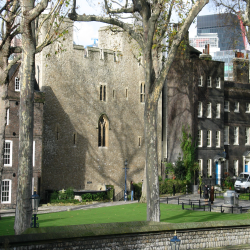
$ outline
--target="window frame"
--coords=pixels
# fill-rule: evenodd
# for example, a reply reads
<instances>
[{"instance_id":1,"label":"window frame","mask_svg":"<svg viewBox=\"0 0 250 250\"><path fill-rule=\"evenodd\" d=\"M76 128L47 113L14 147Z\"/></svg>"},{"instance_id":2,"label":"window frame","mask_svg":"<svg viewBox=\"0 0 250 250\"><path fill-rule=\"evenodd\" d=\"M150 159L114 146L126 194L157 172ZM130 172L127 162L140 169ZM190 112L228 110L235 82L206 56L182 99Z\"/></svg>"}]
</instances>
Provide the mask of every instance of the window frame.
<instances>
[{"instance_id":1,"label":"window frame","mask_svg":"<svg viewBox=\"0 0 250 250\"><path fill-rule=\"evenodd\" d=\"M211 130L207 130L207 147L212 147L212 131Z\"/></svg>"},{"instance_id":2,"label":"window frame","mask_svg":"<svg viewBox=\"0 0 250 250\"><path fill-rule=\"evenodd\" d=\"M225 100L224 103L224 111L226 112L230 112L230 102ZM226 105L227 102L228 105ZM226 106L227 106L227 107L226 108Z\"/></svg>"},{"instance_id":3,"label":"window frame","mask_svg":"<svg viewBox=\"0 0 250 250\"><path fill-rule=\"evenodd\" d=\"M238 160L233 160L233 164L234 176L238 176Z\"/></svg>"},{"instance_id":4,"label":"window frame","mask_svg":"<svg viewBox=\"0 0 250 250\"><path fill-rule=\"evenodd\" d=\"M203 87L203 76L201 75L198 80L198 87Z\"/></svg>"},{"instance_id":5,"label":"window frame","mask_svg":"<svg viewBox=\"0 0 250 250\"><path fill-rule=\"evenodd\" d=\"M216 147L219 148L221 143L220 144L221 137L220 135L220 131L216 131Z\"/></svg>"},{"instance_id":6,"label":"window frame","mask_svg":"<svg viewBox=\"0 0 250 250\"><path fill-rule=\"evenodd\" d=\"M15 92L20 92L20 78L19 77L15 77Z\"/></svg>"},{"instance_id":7,"label":"window frame","mask_svg":"<svg viewBox=\"0 0 250 250\"><path fill-rule=\"evenodd\" d=\"M239 113L239 102L235 101L237 102L234 102L234 112Z\"/></svg>"},{"instance_id":8,"label":"window frame","mask_svg":"<svg viewBox=\"0 0 250 250\"><path fill-rule=\"evenodd\" d=\"M206 117L208 118L212 118L212 103L210 102L208 103L207 104L207 113Z\"/></svg>"},{"instance_id":9,"label":"window frame","mask_svg":"<svg viewBox=\"0 0 250 250\"><path fill-rule=\"evenodd\" d=\"M4 149L4 167L12 167L12 150L13 152L12 147L13 145L13 141L9 140L5 140ZM10 155L9 159L9 163L5 163L5 161L6 157L5 159L6 153L5 151L6 147L6 143L10 143L10 150L9 157Z\"/></svg>"},{"instance_id":10,"label":"window frame","mask_svg":"<svg viewBox=\"0 0 250 250\"><path fill-rule=\"evenodd\" d=\"M198 147L203 147L203 130L198 130Z\"/></svg>"},{"instance_id":11,"label":"window frame","mask_svg":"<svg viewBox=\"0 0 250 250\"><path fill-rule=\"evenodd\" d=\"M203 114L203 103L199 101L198 102L198 118L202 118Z\"/></svg>"},{"instance_id":12,"label":"window frame","mask_svg":"<svg viewBox=\"0 0 250 250\"><path fill-rule=\"evenodd\" d=\"M6 115L6 125L9 125L9 107L6 112L7 112Z\"/></svg>"},{"instance_id":13,"label":"window frame","mask_svg":"<svg viewBox=\"0 0 250 250\"><path fill-rule=\"evenodd\" d=\"M226 112L230 112L230 102L226 100L224 102L224 111ZM228 105L225 104L227 103ZM225 107L227 106L227 108Z\"/></svg>"},{"instance_id":14,"label":"window frame","mask_svg":"<svg viewBox=\"0 0 250 250\"><path fill-rule=\"evenodd\" d=\"M250 145L250 127L245 127L245 145Z\"/></svg>"},{"instance_id":15,"label":"window frame","mask_svg":"<svg viewBox=\"0 0 250 250\"><path fill-rule=\"evenodd\" d=\"M106 102L107 102L107 84L101 83L99 85L99 101Z\"/></svg>"},{"instance_id":16,"label":"window frame","mask_svg":"<svg viewBox=\"0 0 250 250\"><path fill-rule=\"evenodd\" d=\"M246 113L250 113L250 103L246 103L246 112L245 110Z\"/></svg>"},{"instance_id":17,"label":"window frame","mask_svg":"<svg viewBox=\"0 0 250 250\"><path fill-rule=\"evenodd\" d=\"M144 83L143 81L139 83L139 87L140 97L140 103L145 104L145 81Z\"/></svg>"},{"instance_id":18,"label":"window frame","mask_svg":"<svg viewBox=\"0 0 250 250\"><path fill-rule=\"evenodd\" d=\"M211 159L207 159L207 177L212 176L212 162L211 164L212 160Z\"/></svg>"},{"instance_id":19,"label":"window frame","mask_svg":"<svg viewBox=\"0 0 250 250\"><path fill-rule=\"evenodd\" d=\"M229 126L224 126L224 145L229 145Z\"/></svg>"},{"instance_id":20,"label":"window frame","mask_svg":"<svg viewBox=\"0 0 250 250\"><path fill-rule=\"evenodd\" d=\"M216 118L219 119L221 118L221 104L220 103L216 103Z\"/></svg>"},{"instance_id":21,"label":"window frame","mask_svg":"<svg viewBox=\"0 0 250 250\"><path fill-rule=\"evenodd\" d=\"M108 135L109 127L109 121L106 115L101 115L98 121L98 148L107 148L108 146L108 139L109 133ZM103 118L103 124L101 121Z\"/></svg>"},{"instance_id":22,"label":"window frame","mask_svg":"<svg viewBox=\"0 0 250 250\"><path fill-rule=\"evenodd\" d=\"M1 204L10 204L11 202L12 185L12 180L8 179L4 179L2 180L1 191ZM4 190L2 189L6 186L2 183L6 181L7 181L9 182L9 190L6 192L8 192L8 196L9 200L7 201L3 201L3 197L7 197L3 195Z\"/></svg>"},{"instance_id":23,"label":"window frame","mask_svg":"<svg viewBox=\"0 0 250 250\"><path fill-rule=\"evenodd\" d=\"M216 77L216 88L219 89L221 88L221 78L220 77Z\"/></svg>"},{"instance_id":24,"label":"window frame","mask_svg":"<svg viewBox=\"0 0 250 250\"><path fill-rule=\"evenodd\" d=\"M239 127L234 127L234 141L233 145L239 145Z\"/></svg>"},{"instance_id":25,"label":"window frame","mask_svg":"<svg viewBox=\"0 0 250 250\"><path fill-rule=\"evenodd\" d=\"M207 86L208 88L212 88L212 77L211 76L207 76Z\"/></svg>"}]
</instances>

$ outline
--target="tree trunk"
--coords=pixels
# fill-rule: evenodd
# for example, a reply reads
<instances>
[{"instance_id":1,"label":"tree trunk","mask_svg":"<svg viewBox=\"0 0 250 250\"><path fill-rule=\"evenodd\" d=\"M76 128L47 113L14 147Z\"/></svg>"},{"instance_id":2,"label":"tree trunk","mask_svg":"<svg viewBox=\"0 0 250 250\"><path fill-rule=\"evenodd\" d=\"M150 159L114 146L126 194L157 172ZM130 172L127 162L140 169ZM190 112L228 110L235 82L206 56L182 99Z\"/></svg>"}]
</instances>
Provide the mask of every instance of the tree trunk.
<instances>
[{"instance_id":1,"label":"tree trunk","mask_svg":"<svg viewBox=\"0 0 250 250\"><path fill-rule=\"evenodd\" d=\"M30 227L32 215L31 199L32 191L32 183L33 169L32 164L33 142L34 106L33 107L34 91L34 82L35 76L34 72L35 66L35 46L32 31L31 22L24 17L22 21L23 28L22 43L23 48L22 57L22 73L21 84L20 99L19 122L19 153L18 176L17 199L15 221L14 230L15 228L15 234L20 234ZM21 12L25 14L25 11Z\"/></svg>"},{"instance_id":2,"label":"tree trunk","mask_svg":"<svg viewBox=\"0 0 250 250\"><path fill-rule=\"evenodd\" d=\"M145 165L143 177L142 192L140 200L140 203L146 203L147 201L147 183L146 178L147 180L146 173L146 165Z\"/></svg>"},{"instance_id":3,"label":"tree trunk","mask_svg":"<svg viewBox=\"0 0 250 250\"><path fill-rule=\"evenodd\" d=\"M147 196L147 221L153 221L160 222L160 208L159 191L158 168L157 142L157 118L158 100L156 103L152 102L148 97L148 99L145 105L144 122L145 126L146 150L146 176L147 176L146 180Z\"/></svg>"}]
</instances>

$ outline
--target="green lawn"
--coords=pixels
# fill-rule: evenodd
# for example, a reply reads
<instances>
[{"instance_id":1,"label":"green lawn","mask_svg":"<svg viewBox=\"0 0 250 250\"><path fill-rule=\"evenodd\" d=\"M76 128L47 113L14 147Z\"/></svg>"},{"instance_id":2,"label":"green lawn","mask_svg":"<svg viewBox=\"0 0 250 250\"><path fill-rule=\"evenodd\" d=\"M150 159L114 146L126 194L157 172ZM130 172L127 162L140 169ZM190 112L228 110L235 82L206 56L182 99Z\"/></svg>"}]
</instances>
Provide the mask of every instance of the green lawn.
<instances>
[{"instance_id":1,"label":"green lawn","mask_svg":"<svg viewBox=\"0 0 250 250\"><path fill-rule=\"evenodd\" d=\"M146 204L134 203L134 204L114 206L110 207L97 208L85 210L62 212L46 214L41 214L38 221L40 227L60 226L71 225L85 224L104 223L119 222L138 221L146 221ZM181 205L161 204L161 221L164 222L176 223L191 222L218 221L229 220L241 220L250 219L250 213L240 214L225 214L210 212L201 212L189 210L182 210ZM0 235L14 235L14 231L13 227L14 223L14 217L4 217L0 222Z\"/></svg>"}]
</instances>

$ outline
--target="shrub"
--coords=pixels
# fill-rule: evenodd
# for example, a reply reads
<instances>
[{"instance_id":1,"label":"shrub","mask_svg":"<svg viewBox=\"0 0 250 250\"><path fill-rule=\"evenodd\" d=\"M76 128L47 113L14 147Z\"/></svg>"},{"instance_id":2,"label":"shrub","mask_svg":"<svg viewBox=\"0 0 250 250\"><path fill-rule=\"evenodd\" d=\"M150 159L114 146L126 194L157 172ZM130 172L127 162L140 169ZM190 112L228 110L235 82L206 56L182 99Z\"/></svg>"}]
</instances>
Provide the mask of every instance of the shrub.
<instances>
[{"instance_id":1,"label":"shrub","mask_svg":"<svg viewBox=\"0 0 250 250\"><path fill-rule=\"evenodd\" d=\"M65 192L67 200L68 199L74 199L74 193L73 188L68 188Z\"/></svg>"},{"instance_id":2,"label":"shrub","mask_svg":"<svg viewBox=\"0 0 250 250\"><path fill-rule=\"evenodd\" d=\"M105 193L104 192L101 192L96 194L97 196L97 201L101 201L105 199Z\"/></svg>"},{"instance_id":3,"label":"shrub","mask_svg":"<svg viewBox=\"0 0 250 250\"><path fill-rule=\"evenodd\" d=\"M106 185L107 190L108 188L107 195L107 199L109 200L113 200L114 192L114 186L112 185Z\"/></svg>"},{"instance_id":4,"label":"shrub","mask_svg":"<svg viewBox=\"0 0 250 250\"><path fill-rule=\"evenodd\" d=\"M142 183L134 183L134 191L135 189L134 199L139 199L141 197L142 193Z\"/></svg>"},{"instance_id":5,"label":"shrub","mask_svg":"<svg viewBox=\"0 0 250 250\"><path fill-rule=\"evenodd\" d=\"M55 191L51 194L50 199L51 200L58 200L58 195L59 195L57 191Z\"/></svg>"},{"instance_id":6,"label":"shrub","mask_svg":"<svg viewBox=\"0 0 250 250\"><path fill-rule=\"evenodd\" d=\"M164 181L160 182L159 189L160 194L172 194L173 192L173 185L175 185L175 192L178 193L184 193L186 190L186 185L190 186L189 185L189 182L186 180L181 180L165 179Z\"/></svg>"},{"instance_id":7,"label":"shrub","mask_svg":"<svg viewBox=\"0 0 250 250\"><path fill-rule=\"evenodd\" d=\"M86 193L81 195L83 201L92 201L92 194L90 193Z\"/></svg>"}]
</instances>

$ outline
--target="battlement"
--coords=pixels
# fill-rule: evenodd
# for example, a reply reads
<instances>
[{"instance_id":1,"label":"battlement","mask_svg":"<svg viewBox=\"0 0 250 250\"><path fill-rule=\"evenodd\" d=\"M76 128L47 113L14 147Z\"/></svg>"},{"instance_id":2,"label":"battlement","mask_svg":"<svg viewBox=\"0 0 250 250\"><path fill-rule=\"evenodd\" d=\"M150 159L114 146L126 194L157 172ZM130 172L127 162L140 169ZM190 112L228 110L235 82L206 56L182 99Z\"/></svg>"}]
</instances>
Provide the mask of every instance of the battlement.
<instances>
[{"instance_id":1,"label":"battlement","mask_svg":"<svg viewBox=\"0 0 250 250\"><path fill-rule=\"evenodd\" d=\"M122 56L122 55L121 51L117 51L109 49L94 47L90 47L84 48L84 46L80 45L75 45L74 43L73 48L75 50L79 50L84 52L84 58L95 59L95 57L99 57L100 60L109 60L110 56L109 58L108 55L113 55L113 59L111 59L115 62L119 62L121 60Z\"/></svg>"}]
</instances>

